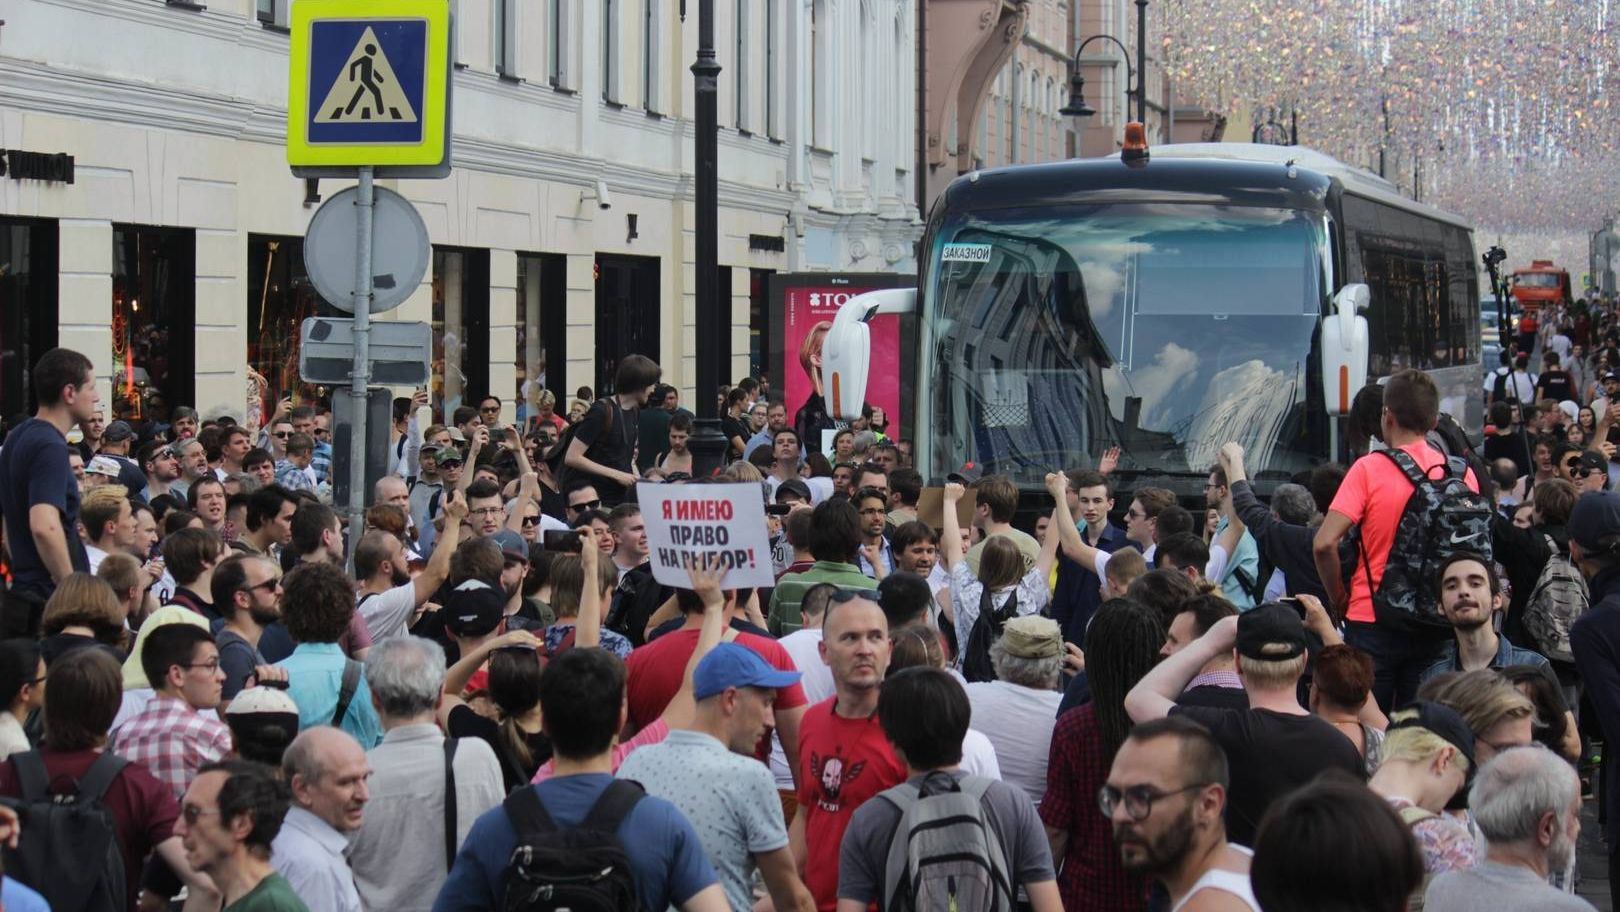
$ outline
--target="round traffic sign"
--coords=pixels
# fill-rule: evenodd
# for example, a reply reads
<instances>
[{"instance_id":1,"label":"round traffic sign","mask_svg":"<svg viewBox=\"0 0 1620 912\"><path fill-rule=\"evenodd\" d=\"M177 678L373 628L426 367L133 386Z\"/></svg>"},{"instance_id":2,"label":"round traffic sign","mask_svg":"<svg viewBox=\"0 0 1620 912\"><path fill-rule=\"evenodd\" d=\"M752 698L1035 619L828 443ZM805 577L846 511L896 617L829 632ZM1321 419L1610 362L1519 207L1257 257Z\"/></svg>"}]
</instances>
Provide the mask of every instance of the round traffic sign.
<instances>
[{"instance_id":1,"label":"round traffic sign","mask_svg":"<svg viewBox=\"0 0 1620 912\"><path fill-rule=\"evenodd\" d=\"M394 191L375 186L372 240L372 276L373 296L369 313L380 313L399 306L416 290L425 275L431 254L428 232L422 218L409 201ZM305 235L304 252L305 268L314 287L329 304L345 312L353 314L358 246L358 190L351 187L332 196L317 210Z\"/></svg>"}]
</instances>

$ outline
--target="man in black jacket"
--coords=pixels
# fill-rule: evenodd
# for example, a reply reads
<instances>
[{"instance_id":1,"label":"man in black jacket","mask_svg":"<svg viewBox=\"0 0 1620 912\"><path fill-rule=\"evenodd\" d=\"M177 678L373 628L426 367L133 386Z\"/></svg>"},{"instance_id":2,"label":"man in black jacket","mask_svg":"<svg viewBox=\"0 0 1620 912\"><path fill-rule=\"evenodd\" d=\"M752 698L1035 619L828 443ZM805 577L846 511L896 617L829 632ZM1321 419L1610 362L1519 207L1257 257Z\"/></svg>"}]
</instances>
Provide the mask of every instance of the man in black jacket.
<instances>
[{"instance_id":1,"label":"man in black jacket","mask_svg":"<svg viewBox=\"0 0 1620 912\"><path fill-rule=\"evenodd\" d=\"M1247 479L1243 461L1244 451L1239 443L1227 442L1217 455L1229 481L1236 517L1252 534L1265 561L1283 573L1288 595L1308 594L1324 600L1328 597L1317 572L1312 548L1316 530L1310 517L1298 516L1295 510L1285 518L1258 501ZM1302 489L1301 510L1309 510L1313 503L1310 494ZM1341 562L1348 566L1355 565L1341 553ZM1281 506L1274 497L1274 506Z\"/></svg>"},{"instance_id":2,"label":"man in black jacket","mask_svg":"<svg viewBox=\"0 0 1620 912\"><path fill-rule=\"evenodd\" d=\"M1510 585L1511 595L1502 631L1511 642L1529 645L1535 641L1523 629L1523 613L1537 581L1549 558L1556 553L1568 554L1569 549L1566 525L1579 494L1573 484L1561 478L1554 478L1538 483L1532 490L1532 526L1521 530L1498 510L1492 521L1492 555L1505 571Z\"/></svg>"},{"instance_id":3,"label":"man in black jacket","mask_svg":"<svg viewBox=\"0 0 1620 912\"><path fill-rule=\"evenodd\" d=\"M673 590L657 583L651 572L644 521L639 506L632 504L621 504L612 511L608 520L616 542L612 558L620 577L607 616L607 627L628 637L635 647L644 643L647 624L658 609L673 594Z\"/></svg>"},{"instance_id":4,"label":"man in black jacket","mask_svg":"<svg viewBox=\"0 0 1620 912\"><path fill-rule=\"evenodd\" d=\"M1571 648L1587 695L1608 744L1620 744L1620 492L1594 492L1583 495L1572 510L1568 524L1572 558L1590 583L1591 607L1574 624L1570 634ZM1620 904L1620 762L1604 764L1604 779L1600 793L1604 806L1604 836L1609 849L1609 879L1612 903Z\"/></svg>"}]
</instances>

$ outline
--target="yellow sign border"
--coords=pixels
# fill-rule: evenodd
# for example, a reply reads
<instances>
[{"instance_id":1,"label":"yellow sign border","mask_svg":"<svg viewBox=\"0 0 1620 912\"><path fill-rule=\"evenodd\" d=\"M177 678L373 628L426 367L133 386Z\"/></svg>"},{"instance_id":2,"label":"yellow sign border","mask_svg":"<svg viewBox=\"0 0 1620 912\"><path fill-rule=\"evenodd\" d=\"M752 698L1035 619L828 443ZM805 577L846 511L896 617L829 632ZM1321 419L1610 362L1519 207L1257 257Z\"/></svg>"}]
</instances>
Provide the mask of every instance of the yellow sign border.
<instances>
[{"instance_id":1,"label":"yellow sign border","mask_svg":"<svg viewBox=\"0 0 1620 912\"><path fill-rule=\"evenodd\" d=\"M450 0L299 0L291 5L291 38L290 42L286 148L288 164L293 167L436 166L446 158L447 100L449 76ZM427 21L427 31L422 110L417 113L423 124L422 139L414 143L373 143L357 144L311 143L307 138L310 52L311 37L315 23L328 20Z\"/></svg>"}]
</instances>

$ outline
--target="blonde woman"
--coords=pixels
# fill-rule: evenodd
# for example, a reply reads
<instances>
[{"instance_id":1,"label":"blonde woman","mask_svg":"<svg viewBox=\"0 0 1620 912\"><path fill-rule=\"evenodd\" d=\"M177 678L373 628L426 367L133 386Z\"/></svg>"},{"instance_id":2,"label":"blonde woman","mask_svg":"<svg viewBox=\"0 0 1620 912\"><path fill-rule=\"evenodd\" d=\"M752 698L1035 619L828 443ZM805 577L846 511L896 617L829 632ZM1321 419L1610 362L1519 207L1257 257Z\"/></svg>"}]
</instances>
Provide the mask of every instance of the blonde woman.
<instances>
[{"instance_id":1,"label":"blonde woman","mask_svg":"<svg viewBox=\"0 0 1620 912\"><path fill-rule=\"evenodd\" d=\"M1412 833L1423 855L1426 884L1435 874L1476 867L1481 855L1466 827L1443 812L1449 802L1467 783L1474 753L1473 734L1460 714L1438 703L1419 702L1393 716L1383 744L1380 765L1368 785L1397 811ZM1414 893L1408 909L1421 909L1423 888Z\"/></svg>"}]
</instances>

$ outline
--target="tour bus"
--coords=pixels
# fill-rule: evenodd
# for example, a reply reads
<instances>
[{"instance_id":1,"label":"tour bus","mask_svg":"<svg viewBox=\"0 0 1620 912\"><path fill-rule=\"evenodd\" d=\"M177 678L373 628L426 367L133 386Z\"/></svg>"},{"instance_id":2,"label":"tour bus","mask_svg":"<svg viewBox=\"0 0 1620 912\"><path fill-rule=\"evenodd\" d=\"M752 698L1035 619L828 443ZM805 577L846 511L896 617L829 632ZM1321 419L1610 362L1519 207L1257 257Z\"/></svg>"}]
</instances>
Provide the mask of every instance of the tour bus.
<instances>
[{"instance_id":1,"label":"tour bus","mask_svg":"<svg viewBox=\"0 0 1620 912\"><path fill-rule=\"evenodd\" d=\"M1544 306L1553 306L1571 303L1571 287L1569 273L1549 260L1533 260L1530 267L1516 270L1511 274L1511 292L1515 303L1521 311L1532 312Z\"/></svg>"},{"instance_id":2,"label":"tour bus","mask_svg":"<svg viewBox=\"0 0 1620 912\"><path fill-rule=\"evenodd\" d=\"M1358 388L1405 367L1425 369L1440 386L1443 407L1477 440L1482 423L1479 299L1471 226L1458 217L1401 196L1393 185L1368 172L1300 147L1218 143L1133 147L1122 156L1002 168L962 175L934 203L921 241L917 287L869 292L844 304L825 343L822 372L835 418L858 414L868 372L866 321L882 313L914 313L918 351L901 366L916 468L933 484L969 462L1008 476L1032 493L1052 468L1092 465L1112 446L1122 450L1115 481L1124 491L1150 483L1196 502L1222 443L1239 441L1259 494L1320 463L1351 459L1345 418Z\"/></svg>"}]
</instances>

